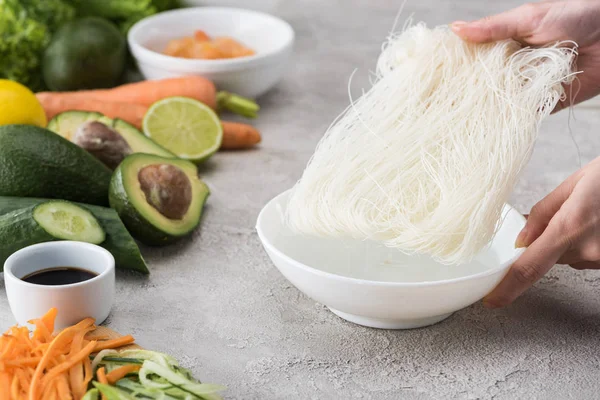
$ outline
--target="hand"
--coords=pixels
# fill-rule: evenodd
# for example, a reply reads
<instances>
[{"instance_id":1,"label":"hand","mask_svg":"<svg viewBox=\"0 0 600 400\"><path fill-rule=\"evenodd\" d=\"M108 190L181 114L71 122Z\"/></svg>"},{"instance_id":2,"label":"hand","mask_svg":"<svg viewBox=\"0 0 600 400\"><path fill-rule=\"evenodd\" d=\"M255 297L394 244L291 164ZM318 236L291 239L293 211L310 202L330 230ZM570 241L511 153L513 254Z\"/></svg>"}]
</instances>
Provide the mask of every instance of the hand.
<instances>
[{"instance_id":1,"label":"hand","mask_svg":"<svg viewBox=\"0 0 600 400\"><path fill-rule=\"evenodd\" d=\"M576 269L600 269L600 156L588 165L576 172L551 193L533 207L524 228L520 233L516 243L517 247L528 247L522 256L514 263L504 279L484 300L484 305L494 308L508 305L549 271L556 263L569 264Z\"/></svg>"},{"instance_id":2,"label":"hand","mask_svg":"<svg viewBox=\"0 0 600 400\"><path fill-rule=\"evenodd\" d=\"M584 72L578 75L580 87L574 86L571 96L557 105L557 110L586 100L600 94L600 0L550 0L537 3L530 3L504 13L468 23L459 21L453 23L452 28L455 33L466 40L474 42L490 42L512 38L527 45L540 46L566 40L575 41L579 47L579 56L577 60L577 70Z\"/></svg>"}]
</instances>

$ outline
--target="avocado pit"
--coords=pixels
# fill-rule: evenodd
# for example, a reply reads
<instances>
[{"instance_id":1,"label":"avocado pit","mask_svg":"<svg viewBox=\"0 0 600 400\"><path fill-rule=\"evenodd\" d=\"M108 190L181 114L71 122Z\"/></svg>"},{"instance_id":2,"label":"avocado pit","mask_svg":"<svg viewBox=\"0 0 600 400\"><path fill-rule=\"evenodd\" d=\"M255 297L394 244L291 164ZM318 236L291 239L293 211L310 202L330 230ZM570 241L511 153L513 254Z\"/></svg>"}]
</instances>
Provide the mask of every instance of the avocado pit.
<instances>
[{"instance_id":1,"label":"avocado pit","mask_svg":"<svg viewBox=\"0 0 600 400\"><path fill-rule=\"evenodd\" d=\"M167 218L180 220L184 217L190 206L192 199L192 186L189 178L182 170L172 165L166 164L151 164L139 170L138 179L140 186L146 197L146 201L160 213Z\"/></svg>"},{"instance_id":2,"label":"avocado pit","mask_svg":"<svg viewBox=\"0 0 600 400\"><path fill-rule=\"evenodd\" d=\"M89 121L80 125L76 131L73 138L73 142L90 153L111 169L115 169L126 156L132 153L132 150L125 139L115 130L99 121Z\"/></svg>"}]
</instances>

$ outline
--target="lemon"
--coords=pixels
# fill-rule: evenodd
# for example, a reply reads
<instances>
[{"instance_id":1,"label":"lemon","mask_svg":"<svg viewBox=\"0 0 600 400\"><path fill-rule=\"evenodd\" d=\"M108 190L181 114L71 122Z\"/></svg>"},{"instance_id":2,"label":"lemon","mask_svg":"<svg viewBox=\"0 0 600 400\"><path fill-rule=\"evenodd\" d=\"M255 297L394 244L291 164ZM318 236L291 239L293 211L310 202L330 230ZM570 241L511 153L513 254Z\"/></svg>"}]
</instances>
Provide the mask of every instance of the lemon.
<instances>
[{"instance_id":1,"label":"lemon","mask_svg":"<svg viewBox=\"0 0 600 400\"><path fill-rule=\"evenodd\" d=\"M0 79L0 125L15 124L20 124L35 125L41 127L46 127L47 121L44 110L34 94L26 87L16 82L10 80Z\"/></svg>"},{"instance_id":2,"label":"lemon","mask_svg":"<svg viewBox=\"0 0 600 400\"><path fill-rule=\"evenodd\" d=\"M223 135L222 126L218 117L211 108L196 100L184 97L168 97L153 104L146 113L143 120L143 130L146 136L175 154L179 157L197 163L205 160L215 153L220 147Z\"/></svg>"}]
</instances>

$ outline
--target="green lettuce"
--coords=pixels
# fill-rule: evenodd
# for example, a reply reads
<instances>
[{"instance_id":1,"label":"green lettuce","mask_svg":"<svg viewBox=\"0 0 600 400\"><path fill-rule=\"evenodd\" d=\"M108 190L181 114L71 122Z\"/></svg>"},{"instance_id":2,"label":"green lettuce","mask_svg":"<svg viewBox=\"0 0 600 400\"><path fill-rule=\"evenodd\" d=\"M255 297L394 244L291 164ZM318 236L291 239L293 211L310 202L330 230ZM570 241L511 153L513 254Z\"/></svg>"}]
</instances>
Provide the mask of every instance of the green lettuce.
<instances>
[{"instance_id":1,"label":"green lettuce","mask_svg":"<svg viewBox=\"0 0 600 400\"><path fill-rule=\"evenodd\" d=\"M117 25L122 32L126 34L130 27L143 18L153 15L159 12L179 7L178 0L74 0L78 2L77 10L80 15L103 17L110 20Z\"/></svg>"},{"instance_id":2,"label":"green lettuce","mask_svg":"<svg viewBox=\"0 0 600 400\"><path fill-rule=\"evenodd\" d=\"M49 44L53 33L62 25L80 16L96 16L108 19L115 23L125 35L133 24L146 17L178 6L178 0L0 0L0 79L9 79L17 81L36 91L45 89L41 71L41 62L44 51Z\"/></svg>"},{"instance_id":3,"label":"green lettuce","mask_svg":"<svg viewBox=\"0 0 600 400\"><path fill-rule=\"evenodd\" d=\"M44 50L50 42L51 34L57 27L75 17L75 9L69 4L61 0L0 0L0 78L15 80L24 84L34 90L43 89L43 83L40 71L41 65L41 57Z\"/></svg>"}]
</instances>

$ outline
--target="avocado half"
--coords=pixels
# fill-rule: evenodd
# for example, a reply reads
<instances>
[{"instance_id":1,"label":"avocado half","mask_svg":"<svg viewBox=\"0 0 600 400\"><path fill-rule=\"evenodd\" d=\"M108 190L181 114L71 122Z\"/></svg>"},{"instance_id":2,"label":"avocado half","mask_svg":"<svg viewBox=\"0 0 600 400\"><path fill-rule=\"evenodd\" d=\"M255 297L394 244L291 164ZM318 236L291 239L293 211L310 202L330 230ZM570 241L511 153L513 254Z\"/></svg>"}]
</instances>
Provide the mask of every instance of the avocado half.
<instances>
[{"instance_id":1,"label":"avocado half","mask_svg":"<svg viewBox=\"0 0 600 400\"><path fill-rule=\"evenodd\" d=\"M98 112L75 111L66 111L55 116L48 124L48 129L85 149L113 170L123 158L132 153L140 153L153 154L169 158L176 158L176 155L151 140L147 137L134 126L120 119L112 119ZM95 125L96 131L89 129L91 123L100 123ZM111 132L114 137L110 138L102 135ZM97 127L103 127L105 132L98 132ZM81 137L82 132L88 136L87 140ZM87 131L81 131L87 127ZM115 162L106 162L111 160Z\"/></svg>"},{"instance_id":2,"label":"avocado half","mask_svg":"<svg viewBox=\"0 0 600 400\"><path fill-rule=\"evenodd\" d=\"M137 153L126 157L113 173L109 191L109 200L111 207L115 209L132 235L141 242L153 246L167 244L191 233L199 224L204 204L210 192L206 184L198 178L196 165L184 160L166 158L149 154Z\"/></svg>"}]
</instances>

